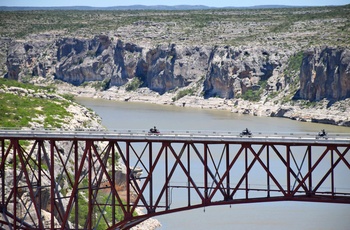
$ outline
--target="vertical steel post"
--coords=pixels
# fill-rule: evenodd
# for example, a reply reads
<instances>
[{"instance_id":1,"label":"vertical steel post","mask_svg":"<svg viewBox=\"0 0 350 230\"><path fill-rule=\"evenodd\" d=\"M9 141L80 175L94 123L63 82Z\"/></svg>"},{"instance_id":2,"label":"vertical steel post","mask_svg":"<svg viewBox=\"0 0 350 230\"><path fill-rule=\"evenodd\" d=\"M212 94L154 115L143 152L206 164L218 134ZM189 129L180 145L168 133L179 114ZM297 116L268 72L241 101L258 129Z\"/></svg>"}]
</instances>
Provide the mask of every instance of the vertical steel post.
<instances>
[{"instance_id":1,"label":"vertical steel post","mask_svg":"<svg viewBox=\"0 0 350 230\"><path fill-rule=\"evenodd\" d=\"M208 196L208 177L207 173L208 169L207 166L208 168L208 148L207 150L208 146L207 143L204 143L204 173L203 171L204 175L204 204L207 204Z\"/></svg>"},{"instance_id":2,"label":"vertical steel post","mask_svg":"<svg viewBox=\"0 0 350 230\"><path fill-rule=\"evenodd\" d=\"M290 172L290 147L288 144L286 147L286 156L287 166L286 164L287 170L287 196L289 197L291 194L291 187Z\"/></svg>"},{"instance_id":3,"label":"vertical steel post","mask_svg":"<svg viewBox=\"0 0 350 230\"><path fill-rule=\"evenodd\" d=\"M5 159L5 141L3 138L1 141L1 160L0 164L1 168L0 170L2 183L1 186L1 202L0 206L1 205L0 209L4 209L5 201Z\"/></svg>"},{"instance_id":4,"label":"vertical steel post","mask_svg":"<svg viewBox=\"0 0 350 230\"><path fill-rule=\"evenodd\" d=\"M130 190L131 184L130 186L131 181L130 178L132 175L131 176L130 161L130 142L128 141L126 141L126 163L125 161L126 167L126 204L126 214L127 216L123 218L126 219L130 219L132 216L131 211L131 207L130 205L131 201L130 196L131 188Z\"/></svg>"},{"instance_id":5,"label":"vertical steel post","mask_svg":"<svg viewBox=\"0 0 350 230\"><path fill-rule=\"evenodd\" d=\"M73 141L74 149L74 161L75 159L74 166L74 170L75 174L74 182L75 184L78 180L79 182L79 175L77 172L79 171L79 167L78 163L79 159L78 152L78 141L74 140L76 141ZM79 225L79 191L76 191L75 194L71 194L75 197L75 229L78 229Z\"/></svg>"},{"instance_id":6,"label":"vertical steel post","mask_svg":"<svg viewBox=\"0 0 350 230\"><path fill-rule=\"evenodd\" d=\"M308 172L310 172L308 183L309 182L308 188L309 186L309 195L311 195L313 190L312 185L312 175L311 171L312 167L312 160L311 147L309 144L308 149Z\"/></svg>"},{"instance_id":7,"label":"vertical steel post","mask_svg":"<svg viewBox=\"0 0 350 230\"><path fill-rule=\"evenodd\" d=\"M230 199L230 177L229 168L230 162L229 149L229 145L228 143L224 144L226 145L226 170L224 171L228 172L226 178L226 194L227 192L226 197L227 195L226 200Z\"/></svg>"},{"instance_id":8,"label":"vertical steel post","mask_svg":"<svg viewBox=\"0 0 350 230\"><path fill-rule=\"evenodd\" d=\"M13 192L13 216L14 214L13 221L13 225L15 230L17 229L17 222L16 224L17 218L17 209L18 211L17 204L17 191L18 187L17 176L17 169L16 171L17 165L17 158L16 153L19 145L18 140L13 139L11 140L13 143L13 187L14 185Z\"/></svg>"},{"instance_id":9,"label":"vertical steel post","mask_svg":"<svg viewBox=\"0 0 350 230\"><path fill-rule=\"evenodd\" d=\"M86 148L88 148L88 188L88 214L88 226L87 224L88 229L92 229L92 222L95 218L93 211L93 207L92 203L93 201L92 196L93 198L92 185L92 171L91 173L92 165L92 154L91 149L92 151L92 146L93 142L89 140L90 141L86 141Z\"/></svg>"},{"instance_id":10,"label":"vertical steel post","mask_svg":"<svg viewBox=\"0 0 350 230\"><path fill-rule=\"evenodd\" d=\"M42 162L41 160L42 156L41 150L42 152L43 140L42 142L41 140L37 142L38 148L37 158L38 164L38 180L37 184L38 194L38 201L39 217L37 218L40 218L39 223L40 223L40 227L43 227L42 223L43 223L41 219L42 213L41 197L42 183L41 178L42 166Z\"/></svg>"},{"instance_id":11,"label":"vertical steel post","mask_svg":"<svg viewBox=\"0 0 350 230\"><path fill-rule=\"evenodd\" d=\"M187 170L189 175L191 175L190 158L190 146L191 145L187 144ZM188 189L187 187L188 199L188 206L192 205L191 204L191 197L190 182L189 178L187 176L187 185Z\"/></svg>"},{"instance_id":12,"label":"vertical steel post","mask_svg":"<svg viewBox=\"0 0 350 230\"><path fill-rule=\"evenodd\" d=\"M153 210L153 179L152 174L149 180L149 205L151 210ZM149 143L148 141L149 149L149 172L152 168L153 154L152 144L151 140Z\"/></svg>"},{"instance_id":13,"label":"vertical steel post","mask_svg":"<svg viewBox=\"0 0 350 230\"><path fill-rule=\"evenodd\" d=\"M267 197L270 197L270 175L269 177L270 169L270 154L269 149L270 149L269 145L265 145L267 146L266 155L266 159L267 163L266 164L268 172L267 175Z\"/></svg>"},{"instance_id":14,"label":"vertical steel post","mask_svg":"<svg viewBox=\"0 0 350 230\"><path fill-rule=\"evenodd\" d=\"M165 183L167 183L166 186L166 192L165 190L166 195L165 200L166 198L166 210L169 210L170 208L170 197L169 188L170 190L169 186L168 177L169 172L168 157L168 148L166 145L165 150L165 160L164 158L165 162Z\"/></svg>"},{"instance_id":15,"label":"vertical steel post","mask_svg":"<svg viewBox=\"0 0 350 230\"><path fill-rule=\"evenodd\" d=\"M50 172L51 182L50 180L51 185L50 190L51 188L50 194L51 192L50 202L51 202L50 206L51 218L51 229L54 229L55 227L55 222L54 224L55 216L54 217L55 209L55 183L56 183L54 171L54 162L55 164L54 157L54 148L55 142L54 140L50 140Z\"/></svg>"},{"instance_id":16,"label":"vertical steel post","mask_svg":"<svg viewBox=\"0 0 350 230\"><path fill-rule=\"evenodd\" d=\"M334 149L332 145L331 152L331 157L330 162L331 160L331 196L334 197L335 193L334 195L335 191L334 182Z\"/></svg>"},{"instance_id":17,"label":"vertical steel post","mask_svg":"<svg viewBox=\"0 0 350 230\"><path fill-rule=\"evenodd\" d=\"M111 187L111 193L113 188L114 189L116 186L115 179L116 174L115 169L116 162L115 161L116 156L115 150L115 146L113 142L111 141L110 140L109 144L111 147L112 154L111 152L112 162L111 160L112 164L112 184L110 185ZM116 223L116 217L115 219L116 209L115 197L116 196L112 195L112 207L112 225L115 225Z\"/></svg>"},{"instance_id":18,"label":"vertical steel post","mask_svg":"<svg viewBox=\"0 0 350 230\"><path fill-rule=\"evenodd\" d=\"M245 188L245 194L247 200L249 196L249 186L248 173L249 175L248 170L248 148L246 144L242 144L244 145L245 153L245 170L246 174L245 183L246 181Z\"/></svg>"}]
</instances>

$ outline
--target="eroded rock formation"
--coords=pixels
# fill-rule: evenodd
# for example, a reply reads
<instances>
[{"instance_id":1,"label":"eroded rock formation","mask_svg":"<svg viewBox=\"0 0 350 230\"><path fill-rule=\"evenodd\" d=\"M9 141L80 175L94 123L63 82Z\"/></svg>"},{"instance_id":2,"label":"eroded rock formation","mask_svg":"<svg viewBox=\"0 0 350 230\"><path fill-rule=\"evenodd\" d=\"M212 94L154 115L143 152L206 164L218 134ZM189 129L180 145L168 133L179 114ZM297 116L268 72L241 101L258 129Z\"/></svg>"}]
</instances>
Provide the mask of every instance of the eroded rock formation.
<instances>
[{"instance_id":1,"label":"eroded rock formation","mask_svg":"<svg viewBox=\"0 0 350 230\"><path fill-rule=\"evenodd\" d=\"M106 35L98 35L92 39L65 37L67 38L57 38L53 35L38 35L36 39L32 38L27 41L12 41L9 46L7 58L7 73L5 77L20 80L33 76L55 76L55 78L75 85L80 85L86 82L97 81L103 81L105 89L114 86L121 86L127 84L134 78L138 78L142 87L146 87L160 94L185 87L192 87L198 95L202 95L206 98L217 97L231 99L250 90L259 90L262 85L279 90L287 84L277 86L278 83L285 82L283 72L292 53L280 50L275 47L247 47L189 46L172 44L152 46L145 44L135 44L111 38ZM350 97L350 49L342 48L321 47L306 51L303 60L300 70L300 88L295 98L317 101L325 98L332 101L336 101ZM262 81L269 82L267 86Z\"/></svg>"},{"instance_id":2,"label":"eroded rock formation","mask_svg":"<svg viewBox=\"0 0 350 230\"><path fill-rule=\"evenodd\" d=\"M302 63L300 75L300 90L298 96L302 99L313 101L319 101L325 98L326 99L332 101L337 101L350 97L350 50L345 48L332 48L326 47L324 48L318 48L307 51L304 56Z\"/></svg>"}]
</instances>

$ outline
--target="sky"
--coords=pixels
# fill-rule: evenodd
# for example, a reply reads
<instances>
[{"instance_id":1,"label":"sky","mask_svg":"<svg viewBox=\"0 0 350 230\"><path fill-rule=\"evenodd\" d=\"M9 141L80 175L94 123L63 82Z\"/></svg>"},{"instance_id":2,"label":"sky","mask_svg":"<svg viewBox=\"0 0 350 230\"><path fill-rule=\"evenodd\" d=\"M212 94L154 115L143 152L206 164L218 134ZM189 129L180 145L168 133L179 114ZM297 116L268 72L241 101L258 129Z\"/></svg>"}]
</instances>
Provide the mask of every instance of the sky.
<instances>
[{"instance_id":1,"label":"sky","mask_svg":"<svg viewBox=\"0 0 350 230\"><path fill-rule=\"evenodd\" d=\"M265 1L259 0L221 0L217 1L209 0L178 0L174 1L160 0L96 0L0 0L0 6L39 6L43 7L52 6L92 6L97 7L120 6L133 5L137 4L146 5L167 5L171 6L176 5L204 5L214 7L223 7L227 6L240 7L245 6L268 5L280 5L303 6L316 6L339 5L343 5L350 4L350 0L263 0Z\"/></svg>"}]
</instances>

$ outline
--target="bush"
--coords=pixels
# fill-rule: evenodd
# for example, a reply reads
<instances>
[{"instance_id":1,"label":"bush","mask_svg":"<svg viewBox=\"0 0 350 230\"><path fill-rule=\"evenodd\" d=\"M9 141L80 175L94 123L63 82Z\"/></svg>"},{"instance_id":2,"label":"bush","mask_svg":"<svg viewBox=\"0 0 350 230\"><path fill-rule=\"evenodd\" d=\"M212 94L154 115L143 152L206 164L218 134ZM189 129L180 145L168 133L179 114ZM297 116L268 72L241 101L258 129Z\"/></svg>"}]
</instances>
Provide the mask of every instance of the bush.
<instances>
[{"instance_id":1,"label":"bush","mask_svg":"<svg viewBox=\"0 0 350 230\"><path fill-rule=\"evenodd\" d=\"M191 88L189 89L185 89L178 92L176 96L171 99L174 101L179 100L181 98L187 95L192 95L194 94L194 90Z\"/></svg>"},{"instance_id":2,"label":"bush","mask_svg":"<svg viewBox=\"0 0 350 230\"><path fill-rule=\"evenodd\" d=\"M260 100L261 98L261 90L254 90L250 89L246 91L241 97L242 99L250 101L254 101L255 102Z\"/></svg>"},{"instance_id":3,"label":"bush","mask_svg":"<svg viewBox=\"0 0 350 230\"><path fill-rule=\"evenodd\" d=\"M62 97L69 101L70 101L74 102L75 100L75 99L73 94L66 93L68 94L65 94L61 95Z\"/></svg>"},{"instance_id":4,"label":"bush","mask_svg":"<svg viewBox=\"0 0 350 230\"><path fill-rule=\"evenodd\" d=\"M134 77L129 83L127 83L126 87L126 91L133 91L139 88L143 83L138 77Z\"/></svg>"}]
</instances>

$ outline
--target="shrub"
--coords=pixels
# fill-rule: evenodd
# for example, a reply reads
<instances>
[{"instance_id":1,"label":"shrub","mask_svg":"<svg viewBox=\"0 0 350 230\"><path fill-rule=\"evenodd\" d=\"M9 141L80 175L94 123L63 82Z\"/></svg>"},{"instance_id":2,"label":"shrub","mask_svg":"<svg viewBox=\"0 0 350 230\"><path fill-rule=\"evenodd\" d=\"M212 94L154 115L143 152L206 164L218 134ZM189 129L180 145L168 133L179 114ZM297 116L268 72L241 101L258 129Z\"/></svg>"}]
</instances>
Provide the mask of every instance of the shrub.
<instances>
[{"instance_id":1,"label":"shrub","mask_svg":"<svg viewBox=\"0 0 350 230\"><path fill-rule=\"evenodd\" d=\"M194 90L191 88L189 89L185 89L178 92L175 97L172 98L173 101L179 100L181 98L187 95L192 95L194 94Z\"/></svg>"},{"instance_id":2,"label":"shrub","mask_svg":"<svg viewBox=\"0 0 350 230\"><path fill-rule=\"evenodd\" d=\"M126 91L133 91L139 88L143 83L138 77L134 77L129 83L127 83L126 87Z\"/></svg>"},{"instance_id":3,"label":"shrub","mask_svg":"<svg viewBox=\"0 0 350 230\"><path fill-rule=\"evenodd\" d=\"M242 95L241 96L242 99L250 101L259 101L261 98L261 91L259 90L254 90L250 89L248 90Z\"/></svg>"}]
</instances>

